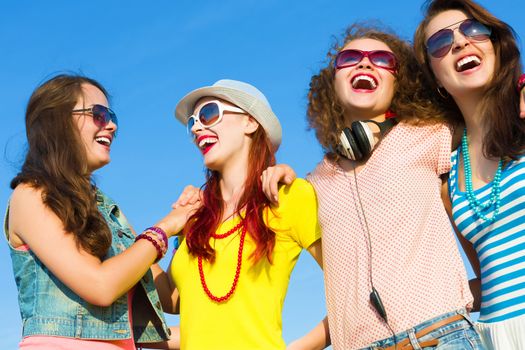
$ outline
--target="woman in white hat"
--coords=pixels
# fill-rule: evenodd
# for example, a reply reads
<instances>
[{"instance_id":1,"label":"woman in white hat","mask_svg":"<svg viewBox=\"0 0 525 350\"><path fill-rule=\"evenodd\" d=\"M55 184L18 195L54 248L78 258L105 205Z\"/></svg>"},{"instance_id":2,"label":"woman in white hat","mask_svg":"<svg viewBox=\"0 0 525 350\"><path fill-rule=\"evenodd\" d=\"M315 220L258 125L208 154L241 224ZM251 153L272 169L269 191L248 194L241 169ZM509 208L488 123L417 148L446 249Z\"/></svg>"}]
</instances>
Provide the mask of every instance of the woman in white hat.
<instances>
[{"instance_id":1,"label":"woman in white hat","mask_svg":"<svg viewBox=\"0 0 525 350\"><path fill-rule=\"evenodd\" d=\"M206 182L202 190L203 203L199 210L189 218L184 230L184 238L172 262L169 273L177 289L172 295L175 306L180 301L181 329L181 349L265 349L285 349L285 343L282 337L281 314L291 272L303 248L308 250L320 265L322 261L316 199L312 186L303 180L295 181L293 185L280 188L280 206L272 208L262 190L260 176L263 170L275 163L274 154L281 142L281 126L264 95L256 88L246 83L230 80L220 80L212 86L198 89L185 96L178 104L175 112L177 119L186 125L202 155L206 169Z\"/></svg>"}]
</instances>

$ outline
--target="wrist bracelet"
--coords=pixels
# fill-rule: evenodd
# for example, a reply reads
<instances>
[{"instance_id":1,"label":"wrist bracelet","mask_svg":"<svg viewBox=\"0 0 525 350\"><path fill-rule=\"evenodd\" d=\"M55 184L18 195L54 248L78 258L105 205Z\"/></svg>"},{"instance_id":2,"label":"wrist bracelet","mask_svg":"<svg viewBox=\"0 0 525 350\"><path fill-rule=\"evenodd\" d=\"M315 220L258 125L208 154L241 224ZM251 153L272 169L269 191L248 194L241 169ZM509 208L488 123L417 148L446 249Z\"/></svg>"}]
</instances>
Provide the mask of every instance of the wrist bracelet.
<instances>
[{"instance_id":1,"label":"wrist bracelet","mask_svg":"<svg viewBox=\"0 0 525 350\"><path fill-rule=\"evenodd\" d=\"M152 243L155 248L157 251L157 257L155 261L156 264L164 255L163 251L160 246L158 242L155 239L148 235L144 233L142 233L135 238L135 242L136 242L141 239L145 239Z\"/></svg>"},{"instance_id":2,"label":"wrist bracelet","mask_svg":"<svg viewBox=\"0 0 525 350\"><path fill-rule=\"evenodd\" d=\"M159 227L155 226L153 226L145 229L144 231L151 231L157 234L157 238L158 236L164 243L167 251L168 245L168 239L167 235L165 231Z\"/></svg>"},{"instance_id":3,"label":"wrist bracelet","mask_svg":"<svg viewBox=\"0 0 525 350\"><path fill-rule=\"evenodd\" d=\"M151 237L155 238L158 243L159 243L164 254L166 253L168 248L165 243L164 239L161 234L151 230L147 230L143 231L143 234L150 235L151 235Z\"/></svg>"},{"instance_id":4,"label":"wrist bracelet","mask_svg":"<svg viewBox=\"0 0 525 350\"><path fill-rule=\"evenodd\" d=\"M518 92L519 94L521 91L525 86L525 74L522 74L519 79L518 82L517 86Z\"/></svg>"}]
</instances>

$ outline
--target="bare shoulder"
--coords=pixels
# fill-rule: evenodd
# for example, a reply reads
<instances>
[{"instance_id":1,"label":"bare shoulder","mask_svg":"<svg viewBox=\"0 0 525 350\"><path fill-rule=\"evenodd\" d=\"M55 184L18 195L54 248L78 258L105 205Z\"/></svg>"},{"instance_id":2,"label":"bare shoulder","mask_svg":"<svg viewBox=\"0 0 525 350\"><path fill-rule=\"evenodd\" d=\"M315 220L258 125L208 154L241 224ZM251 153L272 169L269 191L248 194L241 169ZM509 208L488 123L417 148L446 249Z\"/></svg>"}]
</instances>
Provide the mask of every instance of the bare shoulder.
<instances>
[{"instance_id":1,"label":"bare shoulder","mask_svg":"<svg viewBox=\"0 0 525 350\"><path fill-rule=\"evenodd\" d=\"M14 190L11 197L10 202L10 213L16 212L20 209L25 211L28 207L36 207L44 205L42 197L43 193L42 189L32 186L28 184L19 184Z\"/></svg>"},{"instance_id":2,"label":"bare shoulder","mask_svg":"<svg viewBox=\"0 0 525 350\"><path fill-rule=\"evenodd\" d=\"M9 206L9 228L10 234L14 237L20 237L22 241L27 242L28 235L38 234L43 230L52 227L53 232L56 229L60 230L63 226L60 219L56 215L44 202L42 189L26 184L20 184L15 189L12 194Z\"/></svg>"}]
</instances>

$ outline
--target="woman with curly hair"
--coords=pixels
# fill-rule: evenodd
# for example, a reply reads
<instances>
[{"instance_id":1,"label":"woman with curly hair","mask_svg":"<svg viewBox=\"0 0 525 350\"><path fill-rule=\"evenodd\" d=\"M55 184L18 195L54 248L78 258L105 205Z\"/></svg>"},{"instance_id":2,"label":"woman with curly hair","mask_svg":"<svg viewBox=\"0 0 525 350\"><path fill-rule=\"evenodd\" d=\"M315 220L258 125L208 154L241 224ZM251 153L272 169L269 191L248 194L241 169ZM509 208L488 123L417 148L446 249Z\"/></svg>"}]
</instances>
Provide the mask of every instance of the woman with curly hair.
<instances>
[{"instance_id":1,"label":"woman with curly hair","mask_svg":"<svg viewBox=\"0 0 525 350\"><path fill-rule=\"evenodd\" d=\"M428 3L424 19L417 29L414 43L417 57L432 82L432 90L440 93L439 106L453 119L460 121L461 127L456 130L462 140L460 146L452 155L452 167L448 184L452 217L460 233L458 236L477 276L471 283L480 315L477 325L487 349L525 349L525 123L520 117L518 106L525 82L525 76L519 77L522 70L516 36L511 27L497 18L476 2L469 0L433 0Z\"/></svg>"},{"instance_id":2,"label":"woman with curly hair","mask_svg":"<svg viewBox=\"0 0 525 350\"><path fill-rule=\"evenodd\" d=\"M393 34L371 26L355 24L348 28L341 45L335 45L328 54L328 65L312 78L308 98L308 120L325 152L325 157L307 178L316 190L319 206L318 214L322 232L327 307L330 336L334 349L380 348L391 349L418 349L430 346L436 348L480 349L480 339L468 314L472 299L465 271L448 217L441 198L442 176L450 170L452 133L444 114L435 109L410 46ZM266 195L276 200L276 182L282 178L293 178L293 172L287 166L277 166L263 173Z\"/></svg>"}]
</instances>

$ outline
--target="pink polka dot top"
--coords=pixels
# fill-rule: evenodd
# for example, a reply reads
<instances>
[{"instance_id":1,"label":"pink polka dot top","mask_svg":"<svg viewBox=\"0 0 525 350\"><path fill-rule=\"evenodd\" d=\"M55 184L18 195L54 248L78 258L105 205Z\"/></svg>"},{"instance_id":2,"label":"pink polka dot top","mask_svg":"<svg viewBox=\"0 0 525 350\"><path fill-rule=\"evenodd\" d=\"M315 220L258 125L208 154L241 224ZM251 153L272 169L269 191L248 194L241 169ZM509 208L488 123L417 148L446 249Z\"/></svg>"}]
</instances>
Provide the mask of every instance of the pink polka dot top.
<instances>
[{"instance_id":1,"label":"pink polka dot top","mask_svg":"<svg viewBox=\"0 0 525 350\"><path fill-rule=\"evenodd\" d=\"M307 178L316 189L319 203L319 219L322 231L326 297L331 339L334 349L356 349L393 335L370 303L369 296L371 290L370 270L374 286L378 290L386 310L390 325L396 334L436 316L461 308L470 307L472 300L466 273L449 219L443 206L440 193L442 182L440 176L450 171L451 131L446 125L415 126L399 122L380 143L364 166L357 174L357 189L353 171L345 172L337 163L325 158ZM369 255L367 230L370 236L371 250ZM362 208L357 195L358 189Z\"/></svg>"}]
</instances>

